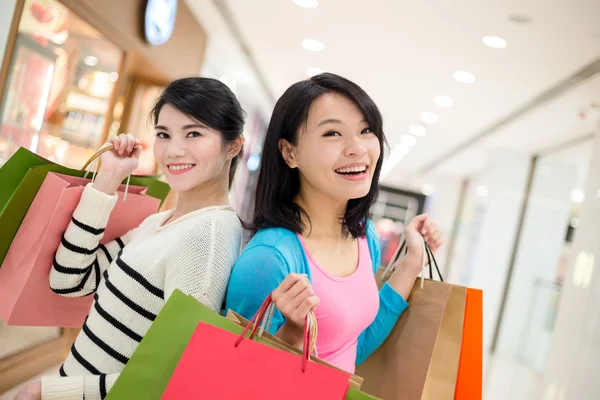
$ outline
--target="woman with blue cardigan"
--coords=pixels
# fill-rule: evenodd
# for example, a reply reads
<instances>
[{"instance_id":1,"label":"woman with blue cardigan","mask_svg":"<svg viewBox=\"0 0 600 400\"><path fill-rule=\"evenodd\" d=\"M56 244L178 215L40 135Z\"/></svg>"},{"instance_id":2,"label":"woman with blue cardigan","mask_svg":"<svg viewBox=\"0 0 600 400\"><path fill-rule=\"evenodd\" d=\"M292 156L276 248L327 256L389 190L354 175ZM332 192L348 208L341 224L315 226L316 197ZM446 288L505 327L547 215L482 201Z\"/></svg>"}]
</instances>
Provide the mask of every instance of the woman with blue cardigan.
<instances>
[{"instance_id":1,"label":"woman with blue cardigan","mask_svg":"<svg viewBox=\"0 0 600 400\"><path fill-rule=\"evenodd\" d=\"M250 319L271 292L276 308L269 331L292 345L302 347L304 318L311 309L315 311L319 328L317 347L319 357L350 373L381 345L408 304L406 300L420 271L423 252L423 239L434 252L441 244L441 234L426 215L417 216L405 229L408 251L386 284L378 291L374 275L380 261L379 242L368 214L377 197L385 140L382 118L373 100L357 85L339 76L326 73L292 85L277 102L266 135L257 187L254 218L251 225L254 235L234 266L226 297L226 307Z\"/></svg>"}]
</instances>

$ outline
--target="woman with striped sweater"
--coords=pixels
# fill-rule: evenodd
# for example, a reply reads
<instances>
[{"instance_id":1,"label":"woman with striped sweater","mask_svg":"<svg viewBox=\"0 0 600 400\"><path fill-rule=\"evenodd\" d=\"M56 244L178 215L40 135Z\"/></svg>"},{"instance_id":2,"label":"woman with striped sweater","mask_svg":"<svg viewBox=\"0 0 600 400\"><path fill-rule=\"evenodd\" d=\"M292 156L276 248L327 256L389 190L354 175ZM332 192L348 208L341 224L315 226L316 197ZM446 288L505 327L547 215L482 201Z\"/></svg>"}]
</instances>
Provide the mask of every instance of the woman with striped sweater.
<instances>
[{"instance_id":1,"label":"woman with striped sweater","mask_svg":"<svg viewBox=\"0 0 600 400\"><path fill-rule=\"evenodd\" d=\"M176 209L149 216L141 225L120 238L106 244L100 244L109 216L117 200L115 193L121 182L137 168L140 151L139 142L130 134L108 139L115 149L101 155L101 167L94 182L86 187L56 255L50 277L50 285L55 292L67 296L94 296L93 306L66 360L60 369L60 376L48 377L24 387L17 395L17 399L103 399L175 288L195 297L209 308L219 312L222 305L231 269L240 251L242 227L228 200L228 193L242 151L244 115L239 102L227 86L213 79L195 77L176 80L169 85L159 99L151 114L156 132L154 152L157 162L177 196Z\"/></svg>"}]
</instances>

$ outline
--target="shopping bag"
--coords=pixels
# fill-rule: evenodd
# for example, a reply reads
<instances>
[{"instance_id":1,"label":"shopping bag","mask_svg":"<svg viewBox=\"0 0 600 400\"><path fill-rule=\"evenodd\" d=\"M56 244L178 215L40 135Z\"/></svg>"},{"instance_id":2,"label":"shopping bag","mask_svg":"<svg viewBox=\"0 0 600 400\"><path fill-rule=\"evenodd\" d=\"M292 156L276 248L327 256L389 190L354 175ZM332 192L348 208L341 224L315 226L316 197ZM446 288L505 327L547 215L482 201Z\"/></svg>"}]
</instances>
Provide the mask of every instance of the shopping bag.
<instances>
[{"instance_id":1,"label":"shopping bag","mask_svg":"<svg viewBox=\"0 0 600 400\"><path fill-rule=\"evenodd\" d=\"M401 316L386 341L361 365L357 367L356 373L364 378L362 390L368 393L388 400L399 399L413 400L422 399L453 399L455 394L463 335L464 316L466 301L466 288L425 278L424 263L422 276L415 284L408 299L410 305ZM424 251L430 267L430 278L432 274L431 265L435 265L441 280L435 259L426 245ZM384 279L390 274L385 270L380 276Z\"/></svg>"},{"instance_id":2,"label":"shopping bag","mask_svg":"<svg viewBox=\"0 0 600 400\"><path fill-rule=\"evenodd\" d=\"M20 148L0 169L0 264L2 263L17 231L47 174L53 172L76 177L82 177L86 176L86 171L68 168L51 162L31 152L24 148ZM147 195L164 201L170 190L169 185L158 180L156 176L130 176L130 185L147 187ZM97 152L92 159L98 156Z\"/></svg>"},{"instance_id":3,"label":"shopping bag","mask_svg":"<svg viewBox=\"0 0 600 400\"><path fill-rule=\"evenodd\" d=\"M176 289L165 304L108 394L107 400L128 400L134 398L141 398L151 400L160 399L179 361L197 326L200 321L240 335L244 328L239 324L225 318L205 307L194 298L184 294ZM357 400L374 398L359 391L354 387L350 387L347 399ZM266 345L279 348L276 344L264 337L258 337L254 339Z\"/></svg>"},{"instance_id":4,"label":"shopping bag","mask_svg":"<svg viewBox=\"0 0 600 400\"><path fill-rule=\"evenodd\" d=\"M0 317L7 325L36 326L81 327L90 308L93 297L64 297L53 292L49 285L49 276L55 253L78 205L82 193L89 180L55 173L48 173L28 211L14 239L0 270L0 291L2 298L0 305ZM146 187L129 186L124 200L125 185L117 190L119 198L111 215L102 240L105 243L123 235L140 224L144 219L158 210L160 200L146 195Z\"/></svg>"},{"instance_id":5,"label":"shopping bag","mask_svg":"<svg viewBox=\"0 0 600 400\"><path fill-rule=\"evenodd\" d=\"M162 397L163 400L189 399L233 399L244 398L270 400L279 400L285 398L289 400L321 399L326 400L344 400L348 390L349 373L310 361L310 340L317 340L312 334L308 315L305 323L303 353L301 358L289 353L252 340L271 305L270 295L265 301L249 325L239 335L202 322L199 323L174 372ZM203 376L202 382L198 382L198 376ZM251 329L249 338L244 335Z\"/></svg>"},{"instance_id":6,"label":"shopping bag","mask_svg":"<svg viewBox=\"0 0 600 400\"><path fill-rule=\"evenodd\" d=\"M483 343L482 339L483 327L483 294L481 290L471 289L467 289L466 296L466 303L464 324L462 342L455 397L456 400L482 400L482 369Z\"/></svg>"},{"instance_id":7,"label":"shopping bag","mask_svg":"<svg viewBox=\"0 0 600 400\"><path fill-rule=\"evenodd\" d=\"M266 340L275 347L287 352L301 356L302 352L297 348L292 346L275 336L270 334L266 331L261 331L258 336L258 337ZM225 318L239 325L244 328L250 324L249 320L229 309ZM351 375L349 379L349 386L356 389L360 390L363 381L362 377L355 375ZM328 367L338 369L338 368L316 357L312 357L311 360L318 363L328 366Z\"/></svg>"}]
</instances>

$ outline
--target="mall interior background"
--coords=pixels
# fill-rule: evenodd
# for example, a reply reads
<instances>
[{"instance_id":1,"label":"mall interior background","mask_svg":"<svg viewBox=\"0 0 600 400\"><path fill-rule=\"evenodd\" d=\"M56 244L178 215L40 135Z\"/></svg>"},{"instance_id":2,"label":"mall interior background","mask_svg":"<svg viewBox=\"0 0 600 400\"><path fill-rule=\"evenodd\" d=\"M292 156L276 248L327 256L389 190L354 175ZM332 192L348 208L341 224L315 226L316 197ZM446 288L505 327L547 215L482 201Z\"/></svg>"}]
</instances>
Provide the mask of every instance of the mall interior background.
<instances>
[{"instance_id":1,"label":"mall interior background","mask_svg":"<svg viewBox=\"0 0 600 400\"><path fill-rule=\"evenodd\" d=\"M144 42L140 21L145 1L112 2L113 14L94 5L94 0L0 0L0 54L4 54L0 79L0 165L19 146L27 147L50 159L76 168L109 134L126 130L136 133L149 149L152 137L145 116L157 94L171 78L198 73L220 79L236 93L247 113L245 157L231 196L241 217L247 217L253 205L252 193L260 165L261 144L275 99L292 83L320 71L336 72L359 83L381 107L390 144L382 184L382 195L373 210L384 248L384 261L394 249L402 224L421 211L429 212L447 236L439 257L443 273L449 282L484 289L484 399L600 399L600 383L594 375L600 361L600 280L595 270L595 256L599 254L600 198L600 54L600 2L587 0L482 2L473 0L414 2L376 0L349 7L348 0L180 0L174 34L169 43L155 48ZM7 327L0 325L0 377L9 376L16 360L33 356L43 345L74 334L62 329ZM139 173L157 172L150 151L144 152ZM49 351L44 369L55 368Z\"/></svg>"}]
</instances>

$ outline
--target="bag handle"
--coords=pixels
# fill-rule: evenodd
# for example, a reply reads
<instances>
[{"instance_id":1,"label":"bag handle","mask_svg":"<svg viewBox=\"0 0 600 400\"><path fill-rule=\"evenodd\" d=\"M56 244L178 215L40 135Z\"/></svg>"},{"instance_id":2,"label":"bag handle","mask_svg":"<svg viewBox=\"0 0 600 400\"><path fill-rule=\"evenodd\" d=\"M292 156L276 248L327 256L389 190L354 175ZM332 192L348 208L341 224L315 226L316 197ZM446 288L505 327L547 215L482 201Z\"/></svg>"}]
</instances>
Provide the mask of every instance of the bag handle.
<instances>
[{"instance_id":1,"label":"bag handle","mask_svg":"<svg viewBox=\"0 0 600 400\"><path fill-rule=\"evenodd\" d=\"M423 287L423 281L425 278L425 266L429 265L429 279L434 279L433 276L432 261L440 281L443 282L444 280L434 255L423 239L423 245L424 249L421 262L422 266L421 281L421 287ZM394 272L397 264L400 259L407 254L408 251L404 235L402 233L400 243L393 256L389 262L381 276L382 281L386 281L389 273L390 276ZM425 263L425 257L427 257L427 263Z\"/></svg>"},{"instance_id":2,"label":"bag handle","mask_svg":"<svg viewBox=\"0 0 600 400\"><path fill-rule=\"evenodd\" d=\"M92 177L92 182L94 182L96 176L100 168L100 156L108 151L112 151L114 147L113 143L105 143L99 150L94 153L81 169L83 171L87 171L83 178L87 178L88 173L87 169L91 164L95 162L95 166L94 171ZM122 202L126 201L129 186L130 184L131 175L128 175L127 179L126 186Z\"/></svg>"},{"instance_id":3,"label":"bag handle","mask_svg":"<svg viewBox=\"0 0 600 400\"><path fill-rule=\"evenodd\" d=\"M264 323L270 324L270 320L274 311L274 305L273 301L270 293L257 312L253 317L248 325L244 329L238 338L235 343L235 347L238 347L252 326L252 330L248 339L252 340L258 332L258 336L260 337L264 329ZM316 317L313 311L310 311L305 318L303 341L302 372L305 372L307 364L313 351L316 351L317 325ZM266 320L263 318L267 316Z\"/></svg>"},{"instance_id":4,"label":"bag handle","mask_svg":"<svg viewBox=\"0 0 600 400\"><path fill-rule=\"evenodd\" d=\"M87 170L88 167L104 153L113 149L113 144L111 143L106 143L97 151L96 151L84 165L81 169L83 171Z\"/></svg>"}]
</instances>

